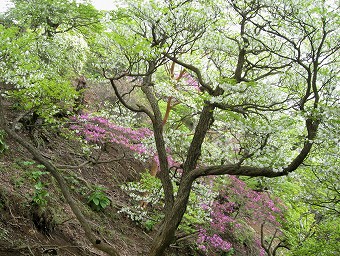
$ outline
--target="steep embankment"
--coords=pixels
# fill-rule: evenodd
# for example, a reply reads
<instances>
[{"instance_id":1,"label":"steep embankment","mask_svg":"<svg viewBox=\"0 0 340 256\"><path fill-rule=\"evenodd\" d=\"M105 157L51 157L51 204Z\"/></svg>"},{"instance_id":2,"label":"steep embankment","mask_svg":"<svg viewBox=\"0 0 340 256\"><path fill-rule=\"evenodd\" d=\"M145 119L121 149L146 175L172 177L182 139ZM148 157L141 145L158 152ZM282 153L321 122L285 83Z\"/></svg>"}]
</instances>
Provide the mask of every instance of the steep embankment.
<instances>
[{"instance_id":1,"label":"steep embankment","mask_svg":"<svg viewBox=\"0 0 340 256\"><path fill-rule=\"evenodd\" d=\"M116 212L122 207L129 204L129 198L120 188L122 183L138 179L141 171L145 170L146 166L134 158L132 152L119 145L111 144L102 149L92 149L91 155L77 139L71 136L61 127L51 127L42 125L28 126L21 124L16 127L18 133L37 147L41 153L55 165L60 167L60 171L68 183L79 206L91 225L94 232L106 242L112 245L120 251L121 255L146 255L151 239L144 231L122 215ZM55 181L44 167L35 162L25 149L7 137L6 142L8 149L0 155L0 255L104 255L92 247L86 239L82 228L63 197ZM105 188L104 192L110 200L110 205L101 211L94 211L88 205L89 197L94 191L98 191L98 187ZM10 108L10 104L5 104L5 113L7 120L16 120L21 114Z\"/></svg>"}]
</instances>

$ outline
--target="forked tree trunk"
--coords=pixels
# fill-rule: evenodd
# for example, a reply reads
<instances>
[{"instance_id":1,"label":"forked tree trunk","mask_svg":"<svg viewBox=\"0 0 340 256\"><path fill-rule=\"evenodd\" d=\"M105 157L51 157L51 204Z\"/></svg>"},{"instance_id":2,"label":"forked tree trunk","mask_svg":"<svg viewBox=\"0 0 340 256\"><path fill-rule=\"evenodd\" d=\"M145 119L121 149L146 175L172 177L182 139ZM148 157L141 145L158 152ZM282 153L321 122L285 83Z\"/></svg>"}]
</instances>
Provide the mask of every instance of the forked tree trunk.
<instances>
[{"instance_id":1,"label":"forked tree trunk","mask_svg":"<svg viewBox=\"0 0 340 256\"><path fill-rule=\"evenodd\" d=\"M196 164L201 153L201 147L206 134L212 122L214 106L206 104L203 109L192 141L188 152L188 156L184 164L183 175L179 187L176 199L175 199L172 207L166 212L163 224L160 229L160 230L156 235L149 253L149 256L161 256L175 238L175 233L179 225L186 210L193 181L195 180L192 170L196 167Z\"/></svg>"},{"instance_id":2,"label":"forked tree trunk","mask_svg":"<svg viewBox=\"0 0 340 256\"><path fill-rule=\"evenodd\" d=\"M175 239L175 233L182 219L187 207L188 202L192 184L194 179L188 176L183 178L180 186L178 192L176 199L170 213L166 215L163 224L160 229L157 233L153 242L148 256L162 256L166 250Z\"/></svg>"}]
</instances>

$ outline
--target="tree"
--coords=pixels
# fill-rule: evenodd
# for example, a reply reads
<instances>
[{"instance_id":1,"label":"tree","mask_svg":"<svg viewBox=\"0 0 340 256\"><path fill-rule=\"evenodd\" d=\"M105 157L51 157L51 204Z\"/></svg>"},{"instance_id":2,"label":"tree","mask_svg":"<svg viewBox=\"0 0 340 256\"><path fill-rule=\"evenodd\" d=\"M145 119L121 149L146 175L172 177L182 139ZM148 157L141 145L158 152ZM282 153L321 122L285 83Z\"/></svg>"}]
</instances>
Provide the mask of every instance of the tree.
<instances>
[{"instance_id":1,"label":"tree","mask_svg":"<svg viewBox=\"0 0 340 256\"><path fill-rule=\"evenodd\" d=\"M14 96L23 103L33 102L26 111L34 111L46 119L62 108L69 109L69 105L60 104L60 100L68 96L67 103L73 105L72 99L76 97L67 82L75 74L80 75L87 59L95 66L88 66L92 72L94 67L108 80L121 104L131 111L144 114L151 120L159 168L158 176L164 191L164 218L156 235L149 256L162 255L175 238L175 233L185 213L193 183L201 177L229 175L272 178L289 175L305 164L316 165L312 158L316 154L326 137L334 136L334 130L328 126L339 126L333 118L338 108L339 91L337 87L339 68L337 57L339 50L339 6L319 0L315 1L203 1L199 0L183 1L127 1L127 5L113 11L105 31L101 30L96 35L89 33L89 29L97 29L98 20L101 16L89 5L68 1L56 4L49 0L15 1L16 7L4 23L1 19L0 73L2 81L15 85L17 90ZM92 243L111 255L119 255L115 250L97 242L83 216L76 207L65 183L55 167L32 146L15 133L9 125L0 109L0 125L7 133L30 151L58 181L63 193ZM142 96L137 104L131 103L128 99L132 92ZM119 81L128 81L131 88L126 92L121 89ZM180 177L177 185L172 183L171 178L174 168ZM171 105L172 113L164 109L170 97L177 105ZM175 158L176 166L169 161L170 153ZM38 101L40 95L47 95L42 104ZM1 95L9 96L2 88ZM338 142L328 146L336 147ZM80 41L72 44L80 36ZM91 51L91 60L87 54Z\"/></svg>"},{"instance_id":2,"label":"tree","mask_svg":"<svg viewBox=\"0 0 340 256\"><path fill-rule=\"evenodd\" d=\"M274 193L280 197L288 208L285 217L285 221L282 229L285 234L286 242L290 249L290 255L331 255L339 253L339 232L336 228L336 223L339 222L339 162L337 153L339 149L338 138L339 129L336 114L340 105L333 105L327 112L327 125L319 129L318 137L313 151L300 169L294 175L283 180L269 181L267 186L271 188Z\"/></svg>"},{"instance_id":3,"label":"tree","mask_svg":"<svg viewBox=\"0 0 340 256\"><path fill-rule=\"evenodd\" d=\"M82 74L84 64L87 58L88 51L85 36L92 29L99 29L100 14L90 5L78 4L66 1L58 5L54 4L50 1L40 1L13 1L15 6L6 13L1 29L4 41L2 54L3 58L3 69L1 73L2 81L15 85L5 93L16 99L18 107L25 110L26 117L33 114L52 122L54 115L62 113L70 113L78 96L77 91L69 81ZM49 24L49 19L55 19L59 27L54 27Z\"/></svg>"},{"instance_id":4,"label":"tree","mask_svg":"<svg viewBox=\"0 0 340 256\"><path fill-rule=\"evenodd\" d=\"M15 20L17 26L40 33L48 37L52 37L57 34L61 34L66 32L86 34L90 31L99 30L101 29L100 23L97 21L101 18L101 14L87 1L82 1L80 4L75 1L61 1L57 3L50 0L33 0L29 1L17 0L11 0L14 5L8 13L9 18L13 21Z\"/></svg>"},{"instance_id":5,"label":"tree","mask_svg":"<svg viewBox=\"0 0 340 256\"><path fill-rule=\"evenodd\" d=\"M335 102L338 65L336 58L340 46L337 39L339 19L336 10L338 6L324 4L323 1L264 1L213 1L164 1L139 2L133 1L112 14L112 21L109 25L109 32L99 36L96 47L99 67L105 78L109 80L120 102L129 110L146 114L151 119L159 162L159 177L162 183L165 198L164 219L150 250L150 256L162 255L174 238L176 230L185 212L193 182L200 177L212 175L230 175L276 177L288 175L304 163L318 138L318 129L328 124L324 115ZM162 125L163 116L159 102L168 96L179 97L196 123L188 145L184 144L181 157L181 176L176 197L170 177L167 148L171 148L167 134L167 127ZM176 85L181 90L171 90L170 80L166 78L167 65L171 61L179 65L197 81L201 91L189 92ZM126 78L141 78L132 83L131 91L139 91L145 96L141 104L131 104L126 100L128 96L120 91L117 81ZM207 147L212 142L210 131L223 138L214 148L222 147L218 154L219 158L206 161ZM234 149L227 144L233 139ZM166 95L170 92L176 95Z\"/></svg>"},{"instance_id":6,"label":"tree","mask_svg":"<svg viewBox=\"0 0 340 256\"><path fill-rule=\"evenodd\" d=\"M93 246L110 255L119 255L115 248L101 242L100 238L93 231L70 191L67 183L57 167L39 151L37 147L16 132L18 121L24 116L34 112L47 123L50 124L56 121L53 116L61 111L72 111L74 100L77 96L75 91L72 87L71 80L76 75L80 75L87 56L85 36L88 35L87 39L91 39L88 33L91 29L98 29L100 14L92 5L75 3L75 1L63 1L56 3L52 1L21 1L13 1L16 7L8 12L0 26L0 36L2 43L0 50L0 127L14 140L23 147L39 162L43 165L56 181L66 201L84 230L86 236ZM24 110L24 115L20 116L10 125L5 115L3 97L13 97L18 105L19 110Z\"/></svg>"}]
</instances>

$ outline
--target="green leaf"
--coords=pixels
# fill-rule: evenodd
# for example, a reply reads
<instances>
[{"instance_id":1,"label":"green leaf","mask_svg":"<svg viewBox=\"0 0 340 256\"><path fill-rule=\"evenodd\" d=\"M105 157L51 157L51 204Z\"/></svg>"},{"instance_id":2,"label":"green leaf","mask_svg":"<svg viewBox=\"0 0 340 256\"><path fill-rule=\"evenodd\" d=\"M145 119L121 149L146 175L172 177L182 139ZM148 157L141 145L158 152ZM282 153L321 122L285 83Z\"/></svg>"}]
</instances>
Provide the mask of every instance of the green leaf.
<instances>
[{"instance_id":1,"label":"green leaf","mask_svg":"<svg viewBox=\"0 0 340 256\"><path fill-rule=\"evenodd\" d=\"M98 198L94 198L92 201L94 204L98 206L100 203L100 202Z\"/></svg>"}]
</instances>

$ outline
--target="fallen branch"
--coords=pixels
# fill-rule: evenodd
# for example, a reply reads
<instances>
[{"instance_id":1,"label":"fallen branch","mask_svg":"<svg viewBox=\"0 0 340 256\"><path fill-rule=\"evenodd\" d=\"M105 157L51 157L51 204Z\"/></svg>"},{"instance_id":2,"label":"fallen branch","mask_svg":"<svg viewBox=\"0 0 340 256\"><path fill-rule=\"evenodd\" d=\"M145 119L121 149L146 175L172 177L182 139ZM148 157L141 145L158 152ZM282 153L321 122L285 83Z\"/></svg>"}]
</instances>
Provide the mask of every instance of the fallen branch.
<instances>
[{"instance_id":1,"label":"fallen branch","mask_svg":"<svg viewBox=\"0 0 340 256\"><path fill-rule=\"evenodd\" d=\"M131 158L125 158L125 152L124 155L121 157L117 159L112 159L100 161L96 160L90 160L86 161L81 164L76 166L68 165L57 165L55 166L59 169L78 169L83 167L89 164L95 165L100 164L110 163L120 161L124 159L133 159Z\"/></svg>"}]
</instances>

